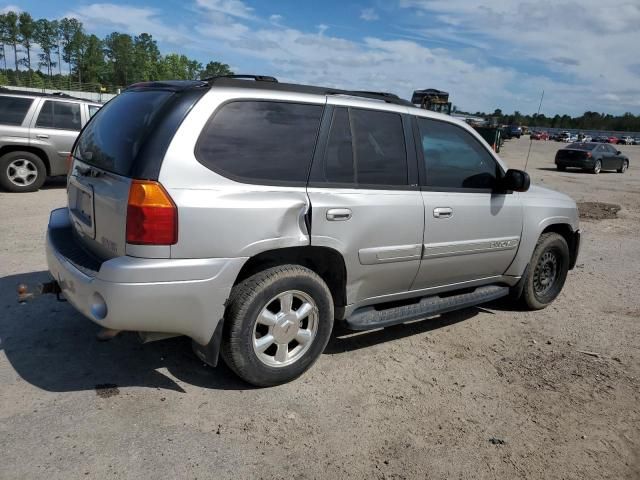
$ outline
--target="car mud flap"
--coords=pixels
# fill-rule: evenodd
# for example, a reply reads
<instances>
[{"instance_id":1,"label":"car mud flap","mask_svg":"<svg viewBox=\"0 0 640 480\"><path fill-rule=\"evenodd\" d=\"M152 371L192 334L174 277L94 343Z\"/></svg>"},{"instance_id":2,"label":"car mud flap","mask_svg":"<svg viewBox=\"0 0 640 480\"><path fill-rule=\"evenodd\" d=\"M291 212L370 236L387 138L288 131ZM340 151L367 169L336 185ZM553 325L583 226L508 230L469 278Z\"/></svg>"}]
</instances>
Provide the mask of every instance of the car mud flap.
<instances>
[{"instance_id":1,"label":"car mud flap","mask_svg":"<svg viewBox=\"0 0 640 480\"><path fill-rule=\"evenodd\" d=\"M216 367L218 362L222 338L224 319L220 319L210 341L205 345L201 345L192 340L192 348L196 356L206 364L212 367Z\"/></svg>"}]
</instances>

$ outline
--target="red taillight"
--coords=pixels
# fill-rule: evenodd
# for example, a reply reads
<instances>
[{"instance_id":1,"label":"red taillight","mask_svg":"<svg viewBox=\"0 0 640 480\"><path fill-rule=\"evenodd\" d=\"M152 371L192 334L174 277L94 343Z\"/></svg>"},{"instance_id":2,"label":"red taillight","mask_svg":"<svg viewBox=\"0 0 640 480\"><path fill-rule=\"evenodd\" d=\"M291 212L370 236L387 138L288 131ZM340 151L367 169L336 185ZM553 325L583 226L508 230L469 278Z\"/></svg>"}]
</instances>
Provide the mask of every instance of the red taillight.
<instances>
[{"instance_id":1,"label":"red taillight","mask_svg":"<svg viewBox=\"0 0 640 480\"><path fill-rule=\"evenodd\" d=\"M591 152L587 152L586 154L586 158L590 158L592 157L592 153Z\"/></svg>"},{"instance_id":2,"label":"red taillight","mask_svg":"<svg viewBox=\"0 0 640 480\"><path fill-rule=\"evenodd\" d=\"M133 180L130 187L127 210L126 233L126 241L131 244L146 245L171 245L177 243L178 235L178 223L177 208L167 192L160 183L153 181Z\"/></svg>"}]
</instances>

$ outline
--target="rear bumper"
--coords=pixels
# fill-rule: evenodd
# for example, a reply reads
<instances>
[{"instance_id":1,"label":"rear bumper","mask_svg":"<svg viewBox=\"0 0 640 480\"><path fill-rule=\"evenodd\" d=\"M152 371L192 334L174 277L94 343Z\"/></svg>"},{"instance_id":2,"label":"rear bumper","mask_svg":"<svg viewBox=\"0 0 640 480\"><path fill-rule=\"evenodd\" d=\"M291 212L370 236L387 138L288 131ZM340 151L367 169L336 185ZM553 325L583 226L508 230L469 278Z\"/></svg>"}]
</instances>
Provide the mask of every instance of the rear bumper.
<instances>
[{"instance_id":1,"label":"rear bumper","mask_svg":"<svg viewBox=\"0 0 640 480\"><path fill-rule=\"evenodd\" d=\"M83 315L103 327L120 330L172 333L189 336L202 346L209 342L219 322L223 318L226 302L233 284L246 258L222 259L145 259L126 256L113 258L89 269L66 256L55 239L60 237L61 229L71 229L68 210L64 208L52 211L47 234L46 251L49 272L57 280L66 299Z\"/></svg>"},{"instance_id":2,"label":"rear bumper","mask_svg":"<svg viewBox=\"0 0 640 480\"><path fill-rule=\"evenodd\" d=\"M563 167L569 167L578 168L589 169L593 168L595 164L595 160L584 160L562 159L556 159L555 161L556 165Z\"/></svg>"}]
</instances>

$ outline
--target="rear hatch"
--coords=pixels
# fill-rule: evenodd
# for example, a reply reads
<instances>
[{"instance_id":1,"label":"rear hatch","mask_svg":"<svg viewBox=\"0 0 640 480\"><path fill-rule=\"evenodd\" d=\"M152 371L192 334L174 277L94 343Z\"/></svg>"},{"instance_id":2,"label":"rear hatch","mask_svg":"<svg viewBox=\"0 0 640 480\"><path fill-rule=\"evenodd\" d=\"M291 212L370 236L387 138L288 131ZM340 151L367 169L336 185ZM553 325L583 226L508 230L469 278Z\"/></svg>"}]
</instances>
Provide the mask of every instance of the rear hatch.
<instances>
[{"instance_id":1,"label":"rear hatch","mask_svg":"<svg viewBox=\"0 0 640 480\"><path fill-rule=\"evenodd\" d=\"M109 102L95 115L82 131L73 149L73 158L68 183L68 204L74 232L80 243L101 260L134 253L139 254L140 250L127 245L126 235L128 202L131 185L134 179L157 181L163 156L175 132L190 109L205 92L206 82L173 82L169 83L152 83L132 87ZM155 257L169 257L169 248L161 249L147 249L144 256Z\"/></svg>"},{"instance_id":2,"label":"rear hatch","mask_svg":"<svg viewBox=\"0 0 640 480\"><path fill-rule=\"evenodd\" d=\"M588 151L577 149L562 149L557 152L556 156L556 160L560 160L572 162L579 162L585 160L590 156L590 152Z\"/></svg>"}]
</instances>

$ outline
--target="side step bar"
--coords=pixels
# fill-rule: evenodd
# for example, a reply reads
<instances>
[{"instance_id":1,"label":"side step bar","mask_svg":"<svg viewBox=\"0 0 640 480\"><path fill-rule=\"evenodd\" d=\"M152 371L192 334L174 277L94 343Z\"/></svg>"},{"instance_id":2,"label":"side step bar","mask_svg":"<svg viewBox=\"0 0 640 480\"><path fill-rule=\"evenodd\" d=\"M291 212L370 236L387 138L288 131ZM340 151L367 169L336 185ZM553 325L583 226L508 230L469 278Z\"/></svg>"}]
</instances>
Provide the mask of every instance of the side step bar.
<instances>
[{"instance_id":1,"label":"side step bar","mask_svg":"<svg viewBox=\"0 0 640 480\"><path fill-rule=\"evenodd\" d=\"M476 288L473 292L444 297L434 296L423 298L417 303L377 311L373 306L358 309L345 321L347 328L354 330L365 330L381 328L410 321L422 319L432 316L485 303L509 295L509 287L490 285Z\"/></svg>"}]
</instances>

